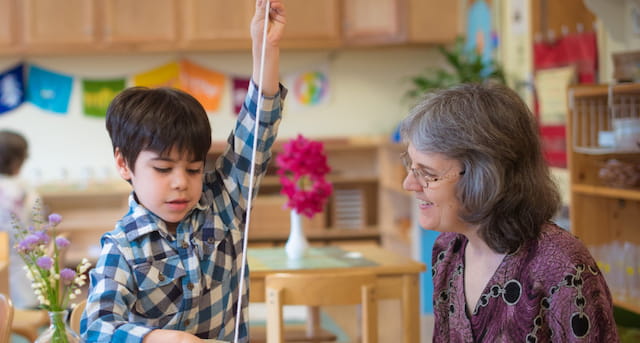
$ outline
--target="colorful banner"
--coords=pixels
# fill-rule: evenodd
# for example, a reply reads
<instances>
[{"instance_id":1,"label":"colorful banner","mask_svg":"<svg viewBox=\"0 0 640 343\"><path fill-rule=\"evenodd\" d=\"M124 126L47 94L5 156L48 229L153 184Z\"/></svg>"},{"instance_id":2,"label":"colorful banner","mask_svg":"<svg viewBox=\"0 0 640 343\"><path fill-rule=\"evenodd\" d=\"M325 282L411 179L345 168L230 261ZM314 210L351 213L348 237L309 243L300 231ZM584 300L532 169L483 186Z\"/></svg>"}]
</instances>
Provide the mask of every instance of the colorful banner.
<instances>
[{"instance_id":1,"label":"colorful banner","mask_svg":"<svg viewBox=\"0 0 640 343\"><path fill-rule=\"evenodd\" d=\"M16 108L24 102L24 74L23 72L24 68L23 64L20 64L0 74L0 114L7 112Z\"/></svg>"},{"instance_id":2,"label":"colorful banner","mask_svg":"<svg viewBox=\"0 0 640 343\"><path fill-rule=\"evenodd\" d=\"M247 94L248 89L250 81L250 78L234 77L232 81L232 99L235 116L239 114L242 107Z\"/></svg>"},{"instance_id":3,"label":"colorful banner","mask_svg":"<svg viewBox=\"0 0 640 343\"><path fill-rule=\"evenodd\" d=\"M202 105L206 111L218 111L220 106L221 99L221 95L223 91L226 79L225 75L205 68L186 60L180 61L180 82L182 89L196 98Z\"/></svg>"},{"instance_id":4,"label":"colorful banner","mask_svg":"<svg viewBox=\"0 0 640 343\"><path fill-rule=\"evenodd\" d=\"M106 116L106 111L110 103L117 94L125 88L125 79L102 80L97 80L83 79L82 81L83 97L83 110L85 115L89 116L102 118Z\"/></svg>"},{"instance_id":5,"label":"colorful banner","mask_svg":"<svg viewBox=\"0 0 640 343\"><path fill-rule=\"evenodd\" d=\"M170 87L181 88L179 76L180 76L179 65L177 62L172 62L165 65L134 76L133 79L134 86L142 86L151 88L162 87Z\"/></svg>"},{"instance_id":6,"label":"colorful banner","mask_svg":"<svg viewBox=\"0 0 640 343\"><path fill-rule=\"evenodd\" d=\"M306 71L291 74L285 78L285 83L290 86L291 92L289 95L291 100L290 104L295 108L315 106L326 103L329 99L330 87L328 72L328 66L324 65L315 68L311 68Z\"/></svg>"},{"instance_id":7,"label":"colorful banner","mask_svg":"<svg viewBox=\"0 0 640 343\"><path fill-rule=\"evenodd\" d=\"M32 65L30 65L28 75L27 100L40 108L60 114L66 114L72 90L73 77L51 71Z\"/></svg>"}]
</instances>

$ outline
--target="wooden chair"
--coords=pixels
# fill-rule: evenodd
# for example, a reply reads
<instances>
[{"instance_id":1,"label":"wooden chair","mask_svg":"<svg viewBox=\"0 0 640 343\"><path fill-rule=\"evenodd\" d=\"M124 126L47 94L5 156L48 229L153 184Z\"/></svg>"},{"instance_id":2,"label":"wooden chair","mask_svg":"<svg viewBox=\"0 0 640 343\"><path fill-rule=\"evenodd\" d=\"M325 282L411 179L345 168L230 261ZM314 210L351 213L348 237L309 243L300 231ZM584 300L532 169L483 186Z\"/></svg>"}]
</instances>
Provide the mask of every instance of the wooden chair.
<instances>
[{"instance_id":1,"label":"wooden chair","mask_svg":"<svg viewBox=\"0 0 640 343\"><path fill-rule=\"evenodd\" d=\"M70 326L73 331L79 334L80 334L80 322L82 315L83 312L86 306L86 298L76 305L76 306L72 311L70 317Z\"/></svg>"},{"instance_id":2,"label":"wooden chair","mask_svg":"<svg viewBox=\"0 0 640 343\"><path fill-rule=\"evenodd\" d=\"M48 324L49 320L47 312L43 310L31 310L14 308L13 319L11 327L14 333L24 337L31 341L35 341L38 336L38 329ZM0 266L6 263L7 268L0 268L0 288L4 294L10 295L9 273L10 257L10 245L9 234L6 232L0 232ZM29 288L29 285L24 286Z\"/></svg>"},{"instance_id":3,"label":"wooden chair","mask_svg":"<svg viewBox=\"0 0 640 343\"><path fill-rule=\"evenodd\" d=\"M10 299L5 295L0 293L0 343L9 343L11 334L11 326L13 319L14 309Z\"/></svg>"},{"instance_id":4,"label":"wooden chair","mask_svg":"<svg viewBox=\"0 0 640 343\"><path fill-rule=\"evenodd\" d=\"M267 275L265 282L267 317L266 329L267 333L267 343L284 343L283 312L283 305L305 305L315 307L331 305L354 305L361 304L361 334L363 343L377 343L377 304L375 293L376 276L370 273L362 272L355 273L346 271L345 272L323 273L280 273Z\"/></svg>"}]
</instances>

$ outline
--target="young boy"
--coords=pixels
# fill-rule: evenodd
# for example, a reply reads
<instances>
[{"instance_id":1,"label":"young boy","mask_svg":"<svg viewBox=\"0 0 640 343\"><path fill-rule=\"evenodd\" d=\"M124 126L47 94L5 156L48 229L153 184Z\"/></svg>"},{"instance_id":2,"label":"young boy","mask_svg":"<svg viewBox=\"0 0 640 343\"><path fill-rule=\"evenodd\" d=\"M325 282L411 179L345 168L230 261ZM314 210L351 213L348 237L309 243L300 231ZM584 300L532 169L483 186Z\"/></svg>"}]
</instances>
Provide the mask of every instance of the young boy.
<instances>
[{"instance_id":1,"label":"young boy","mask_svg":"<svg viewBox=\"0 0 640 343\"><path fill-rule=\"evenodd\" d=\"M211 128L205 111L193 97L174 89L130 88L119 94L108 109L106 126L112 141L116 165L121 177L131 183L133 190L129 198L129 211L116 225L116 229L102 236L102 254L90 275L90 289L81 324L82 337L88 342L201 342L203 338L233 341L236 320L240 321L240 342L248 342L247 312L248 296L245 288L242 292L242 315L236 319L243 238L257 100L257 85L252 83L235 128L228 140L229 145L211 172L204 173L206 156L211 144ZM279 86L279 44L285 23L285 11L281 0L271 0L270 24L267 38L263 80L263 97L255 164L255 185L264 174L271 155L270 151L280 120L285 89ZM253 81L258 83L266 0L257 0L251 31L253 46Z\"/></svg>"}]
</instances>

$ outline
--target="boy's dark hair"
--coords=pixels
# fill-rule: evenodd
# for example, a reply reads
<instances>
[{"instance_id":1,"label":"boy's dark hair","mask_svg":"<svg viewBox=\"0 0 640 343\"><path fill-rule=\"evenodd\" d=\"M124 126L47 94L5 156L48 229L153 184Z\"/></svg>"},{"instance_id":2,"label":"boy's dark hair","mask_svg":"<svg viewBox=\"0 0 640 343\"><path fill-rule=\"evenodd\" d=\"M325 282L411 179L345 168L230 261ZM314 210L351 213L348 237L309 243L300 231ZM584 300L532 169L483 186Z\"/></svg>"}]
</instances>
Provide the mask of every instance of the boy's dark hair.
<instances>
[{"instance_id":1,"label":"boy's dark hair","mask_svg":"<svg viewBox=\"0 0 640 343\"><path fill-rule=\"evenodd\" d=\"M12 175L19 170L25 160L26 160L28 151L28 142L22 135L16 132L8 130L2 130L0 133L0 174L8 175Z\"/></svg>"},{"instance_id":2,"label":"boy's dark hair","mask_svg":"<svg viewBox=\"0 0 640 343\"><path fill-rule=\"evenodd\" d=\"M188 154L190 159L196 161L206 161L206 157L211 145L211 127L206 112L200 103L192 96L177 89L164 87L152 89L144 87L131 87L118 94L112 101L107 110L106 119L106 127L111 139L114 152L118 148L132 171L139 153L144 150L154 151L161 155L169 153L174 148L181 152Z\"/></svg>"}]
</instances>

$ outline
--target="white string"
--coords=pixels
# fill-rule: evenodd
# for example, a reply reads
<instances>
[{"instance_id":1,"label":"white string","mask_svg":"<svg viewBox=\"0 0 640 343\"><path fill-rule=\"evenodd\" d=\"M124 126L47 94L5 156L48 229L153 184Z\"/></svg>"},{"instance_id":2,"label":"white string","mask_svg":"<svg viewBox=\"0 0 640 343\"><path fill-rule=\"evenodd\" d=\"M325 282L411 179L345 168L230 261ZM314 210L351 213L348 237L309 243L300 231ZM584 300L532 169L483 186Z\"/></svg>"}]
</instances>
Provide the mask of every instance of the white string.
<instances>
[{"instance_id":1,"label":"white string","mask_svg":"<svg viewBox=\"0 0 640 343\"><path fill-rule=\"evenodd\" d=\"M235 323L234 343L238 343L242 303L242 299L246 269L247 259L247 245L253 194L254 185L255 165L258 136L258 132L260 120L260 116L263 100L262 94L266 44L267 40L267 35L270 7L270 1L267 0L265 7L265 14L262 41L262 45L259 70L258 91L258 97L256 113L251 162L250 171L250 178L248 195L246 211L242 253L242 259L238 291L238 299ZM248 325L248 318L245 319Z\"/></svg>"}]
</instances>

